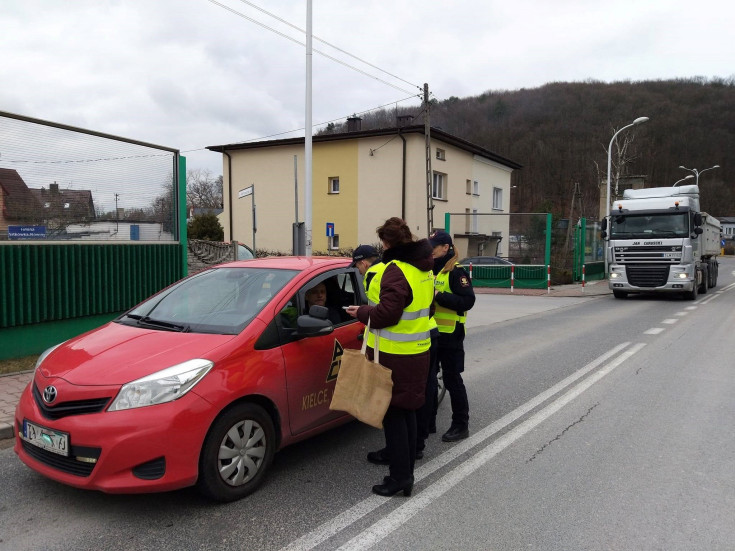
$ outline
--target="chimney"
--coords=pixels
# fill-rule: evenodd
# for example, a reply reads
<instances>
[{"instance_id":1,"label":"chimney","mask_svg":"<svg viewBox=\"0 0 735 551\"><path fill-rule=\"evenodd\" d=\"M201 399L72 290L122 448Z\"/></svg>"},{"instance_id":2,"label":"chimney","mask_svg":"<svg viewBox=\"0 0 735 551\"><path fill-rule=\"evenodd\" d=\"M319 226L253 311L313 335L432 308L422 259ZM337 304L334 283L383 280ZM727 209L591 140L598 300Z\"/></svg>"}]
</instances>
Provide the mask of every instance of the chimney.
<instances>
[{"instance_id":1,"label":"chimney","mask_svg":"<svg viewBox=\"0 0 735 551\"><path fill-rule=\"evenodd\" d=\"M411 115L398 115L396 118L397 127L401 128L410 125L413 120L414 117Z\"/></svg>"},{"instance_id":2,"label":"chimney","mask_svg":"<svg viewBox=\"0 0 735 551\"><path fill-rule=\"evenodd\" d=\"M356 116L351 117L347 118L347 132L356 132L361 130L361 118Z\"/></svg>"},{"instance_id":3,"label":"chimney","mask_svg":"<svg viewBox=\"0 0 735 551\"><path fill-rule=\"evenodd\" d=\"M51 184L50 183L49 188L51 193L54 194L58 194L59 190L59 187L57 183L55 182Z\"/></svg>"}]
</instances>

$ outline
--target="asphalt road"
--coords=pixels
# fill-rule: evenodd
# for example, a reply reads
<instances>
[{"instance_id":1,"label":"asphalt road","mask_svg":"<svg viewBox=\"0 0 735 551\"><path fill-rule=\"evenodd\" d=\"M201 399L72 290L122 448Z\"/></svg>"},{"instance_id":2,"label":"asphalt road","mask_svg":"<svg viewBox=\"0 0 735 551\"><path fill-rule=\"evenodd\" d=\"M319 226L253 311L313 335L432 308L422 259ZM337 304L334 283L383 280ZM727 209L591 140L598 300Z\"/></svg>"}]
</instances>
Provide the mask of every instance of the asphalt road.
<instances>
[{"instance_id":1,"label":"asphalt road","mask_svg":"<svg viewBox=\"0 0 735 551\"><path fill-rule=\"evenodd\" d=\"M465 378L471 402L471 438L457 444L444 444L435 436L428 443L426 458L418 463L413 497L380 498L369 493L386 469L366 463L365 453L382 445L382 432L355 422L279 452L267 483L257 493L240 502L224 505L207 503L191 490L143 496L119 496L76 490L46 480L23 466L9 449L0 450L0 550L49 549L338 549L732 549L735 541L735 441L731 436L735 418L735 377L732 359L735 343L729 336L735 317L735 260L725 259L717 288L693 302L669 298L637 297L619 301L610 296L589 298L481 296L468 328ZM440 407L439 434L449 426L449 403Z\"/></svg>"}]
</instances>

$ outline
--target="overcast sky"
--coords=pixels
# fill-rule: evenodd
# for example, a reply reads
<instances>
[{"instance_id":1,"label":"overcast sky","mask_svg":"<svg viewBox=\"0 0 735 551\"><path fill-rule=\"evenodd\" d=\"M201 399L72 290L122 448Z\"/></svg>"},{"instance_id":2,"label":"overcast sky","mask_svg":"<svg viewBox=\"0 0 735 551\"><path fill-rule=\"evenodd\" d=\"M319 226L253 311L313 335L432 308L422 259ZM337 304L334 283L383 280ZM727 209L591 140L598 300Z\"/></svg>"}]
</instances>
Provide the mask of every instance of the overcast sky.
<instances>
[{"instance_id":1,"label":"overcast sky","mask_svg":"<svg viewBox=\"0 0 735 551\"><path fill-rule=\"evenodd\" d=\"M306 0L1 0L0 5L0 110L181 149L189 168L206 168L221 175L221 156L201 148L256 139L303 136L305 116L305 46L305 35L296 29L306 29ZM436 99L473 96L488 90L532 88L554 81L606 81L687 78L695 76L731 78L735 75L734 5L724 0L502 0L313 0L313 122L343 121L347 116L385 105L418 106L418 99L412 97L426 81ZM628 121L611 121L614 126Z\"/></svg>"}]
</instances>

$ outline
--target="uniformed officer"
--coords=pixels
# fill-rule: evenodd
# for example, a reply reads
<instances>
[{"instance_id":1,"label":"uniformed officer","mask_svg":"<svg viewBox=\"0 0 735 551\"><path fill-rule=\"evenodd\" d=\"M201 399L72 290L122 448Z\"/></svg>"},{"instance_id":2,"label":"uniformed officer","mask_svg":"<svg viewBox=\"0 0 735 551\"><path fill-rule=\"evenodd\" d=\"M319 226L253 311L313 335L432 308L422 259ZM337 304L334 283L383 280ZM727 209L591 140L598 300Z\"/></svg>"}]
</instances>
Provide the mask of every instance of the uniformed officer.
<instances>
[{"instance_id":1,"label":"uniformed officer","mask_svg":"<svg viewBox=\"0 0 735 551\"><path fill-rule=\"evenodd\" d=\"M367 274L369 270L378 260L380 256L376 248L370 245L360 245L353 251L352 256L353 260L350 267L356 267L360 273L367 278ZM366 281L365 288L368 289L368 281Z\"/></svg>"},{"instance_id":2,"label":"uniformed officer","mask_svg":"<svg viewBox=\"0 0 735 551\"><path fill-rule=\"evenodd\" d=\"M457 262L458 258L450 235L442 230L436 230L429 238L433 248L435 283L435 312L434 317L439 330L437 357L442 372L444 384L450 396L452 411L452 422L450 427L442 437L443 442L452 442L467 438L469 434L469 405L466 389L461 375L464 369L464 347L466 312L472 308L475 302L475 297L469 275Z\"/></svg>"}]
</instances>

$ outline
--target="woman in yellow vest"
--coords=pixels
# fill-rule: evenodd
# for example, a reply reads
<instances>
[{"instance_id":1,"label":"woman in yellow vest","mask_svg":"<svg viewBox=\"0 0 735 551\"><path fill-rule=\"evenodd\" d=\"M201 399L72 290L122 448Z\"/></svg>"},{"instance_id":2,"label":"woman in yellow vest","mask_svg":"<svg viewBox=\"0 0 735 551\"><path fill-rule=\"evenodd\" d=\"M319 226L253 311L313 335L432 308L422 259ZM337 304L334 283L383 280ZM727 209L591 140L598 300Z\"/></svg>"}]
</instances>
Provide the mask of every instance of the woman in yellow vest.
<instances>
[{"instance_id":1,"label":"woman in yellow vest","mask_svg":"<svg viewBox=\"0 0 735 551\"><path fill-rule=\"evenodd\" d=\"M366 324L370 319L371 331L368 337L368 354L372 359L377 337L380 353L380 364L392 370L393 390L392 400L383 421L386 446L385 450L389 463L389 475L383 479L383 483L373 486L373 493L384 496L391 496L402 491L405 496L410 496L414 480L413 476L417 442L415 410L424 403L426 382L429 368L430 327L429 320L434 292L432 269L433 261L431 246L426 238L417 242L403 219L393 217L376 230L384 248L383 258L384 268L371 282L368 291L370 305L348 307L347 312Z\"/></svg>"},{"instance_id":2,"label":"woman in yellow vest","mask_svg":"<svg viewBox=\"0 0 735 551\"><path fill-rule=\"evenodd\" d=\"M434 318L439 330L437 357L441 369L444 384L450 396L452 411L452 422L450 428L442 437L443 442L453 442L469 437L469 405L466 389L461 375L464 370L464 352L463 343L465 335L466 312L474 306L475 297L469 275L457 262L458 256L453 247L451 236L443 230L436 230L429 238L433 248L435 283L436 289Z\"/></svg>"}]
</instances>

